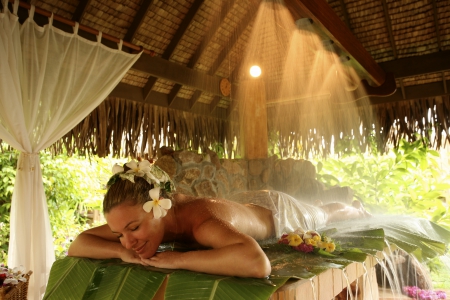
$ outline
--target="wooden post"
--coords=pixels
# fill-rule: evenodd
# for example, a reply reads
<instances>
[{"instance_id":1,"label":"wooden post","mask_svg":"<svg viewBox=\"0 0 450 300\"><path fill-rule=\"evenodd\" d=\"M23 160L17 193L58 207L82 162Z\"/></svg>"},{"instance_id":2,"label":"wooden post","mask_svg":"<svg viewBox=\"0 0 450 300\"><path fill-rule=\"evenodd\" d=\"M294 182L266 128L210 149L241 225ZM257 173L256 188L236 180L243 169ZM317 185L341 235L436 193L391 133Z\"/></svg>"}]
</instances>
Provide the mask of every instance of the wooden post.
<instances>
[{"instance_id":1,"label":"wooden post","mask_svg":"<svg viewBox=\"0 0 450 300\"><path fill-rule=\"evenodd\" d=\"M267 118L266 93L264 82L260 79L254 78L256 79L249 79L241 84L240 103L239 110L240 118L241 140L241 144L244 148L242 152L245 156L245 160L267 158L268 154L268 141Z\"/></svg>"}]
</instances>

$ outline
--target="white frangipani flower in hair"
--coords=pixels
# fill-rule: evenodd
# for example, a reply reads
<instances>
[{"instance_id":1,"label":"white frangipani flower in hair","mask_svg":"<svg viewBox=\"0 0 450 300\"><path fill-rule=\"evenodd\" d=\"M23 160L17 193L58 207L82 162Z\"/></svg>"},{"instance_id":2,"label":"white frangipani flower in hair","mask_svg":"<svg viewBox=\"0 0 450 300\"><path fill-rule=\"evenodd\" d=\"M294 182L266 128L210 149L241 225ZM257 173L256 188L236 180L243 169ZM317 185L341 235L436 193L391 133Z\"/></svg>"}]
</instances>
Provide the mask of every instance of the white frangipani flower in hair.
<instances>
[{"instance_id":1,"label":"white frangipani flower in hair","mask_svg":"<svg viewBox=\"0 0 450 300\"><path fill-rule=\"evenodd\" d=\"M113 166L112 171L112 173L115 174L124 172L124 168L118 164L117 163Z\"/></svg>"},{"instance_id":2,"label":"white frangipani flower in hair","mask_svg":"<svg viewBox=\"0 0 450 300\"><path fill-rule=\"evenodd\" d=\"M149 191L149 195L152 200L148 201L143 205L143 209L148 213L153 210L153 214L155 219L158 219L165 216L172 205L172 203L170 199L160 199L160 189L159 187L155 187Z\"/></svg>"},{"instance_id":3,"label":"white frangipani flower in hair","mask_svg":"<svg viewBox=\"0 0 450 300\"><path fill-rule=\"evenodd\" d=\"M151 169L151 165L149 161L145 160L138 162L137 162L133 160L125 164L129 168L131 169L126 172L127 173L133 173L137 176L142 177L146 174L150 173Z\"/></svg>"}]
</instances>

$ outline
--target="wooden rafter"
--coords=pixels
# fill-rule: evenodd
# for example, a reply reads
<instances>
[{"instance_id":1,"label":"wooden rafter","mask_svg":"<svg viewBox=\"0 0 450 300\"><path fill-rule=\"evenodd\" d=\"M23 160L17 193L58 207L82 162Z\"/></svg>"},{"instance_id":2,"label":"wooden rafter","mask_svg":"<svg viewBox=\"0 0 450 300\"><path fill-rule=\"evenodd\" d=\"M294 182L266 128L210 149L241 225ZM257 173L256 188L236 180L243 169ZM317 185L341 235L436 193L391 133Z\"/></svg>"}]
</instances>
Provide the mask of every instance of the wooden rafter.
<instances>
[{"instance_id":1,"label":"wooden rafter","mask_svg":"<svg viewBox=\"0 0 450 300\"><path fill-rule=\"evenodd\" d=\"M143 0L140 8L137 12L134 18L132 23L128 29L127 32L124 37L124 40L131 42L133 42L135 36L139 29L142 25L144 18L152 4L153 4L154 0Z\"/></svg>"},{"instance_id":2,"label":"wooden rafter","mask_svg":"<svg viewBox=\"0 0 450 300\"><path fill-rule=\"evenodd\" d=\"M221 25L232 8L236 0L230 1L224 1L222 7L221 5L220 14L218 20L218 22L214 22L206 34L200 45L197 50L193 55L190 60L187 66L193 68L200 58L206 49L208 44L209 44L216 33L219 29Z\"/></svg>"},{"instance_id":3,"label":"wooden rafter","mask_svg":"<svg viewBox=\"0 0 450 300\"><path fill-rule=\"evenodd\" d=\"M225 60L228 54L234 47L241 36L254 19L256 15L257 10L251 10L247 16L241 20L242 21L238 24L236 34L233 34L226 47L224 47L217 57L215 61L212 65L213 66L210 71L209 74L211 75L215 74Z\"/></svg>"},{"instance_id":4,"label":"wooden rafter","mask_svg":"<svg viewBox=\"0 0 450 300\"><path fill-rule=\"evenodd\" d=\"M351 30L351 26L350 19L344 0L339 0L340 4L344 17L344 21L348 28Z\"/></svg>"},{"instance_id":5,"label":"wooden rafter","mask_svg":"<svg viewBox=\"0 0 450 300\"><path fill-rule=\"evenodd\" d=\"M220 15L217 22L213 22L213 26L211 26L201 43L197 50L189 61L188 66L189 67L193 68L196 64L206 49L208 44L209 44L216 33L219 30L220 26L223 22L235 3L235 0L230 1L224 1L221 7L220 11ZM189 101L192 108L201 97L202 91L198 90L195 90L192 96ZM174 87L180 89L181 87L179 84Z\"/></svg>"},{"instance_id":6,"label":"wooden rafter","mask_svg":"<svg viewBox=\"0 0 450 300\"><path fill-rule=\"evenodd\" d=\"M395 79L404 78L417 76L434 73L438 73L450 70L450 50L423 55L418 57L409 57L380 63L380 67L387 73L394 73Z\"/></svg>"},{"instance_id":7,"label":"wooden rafter","mask_svg":"<svg viewBox=\"0 0 450 300\"><path fill-rule=\"evenodd\" d=\"M254 19L256 15L256 10L252 10L246 18L242 19L237 28L238 28L236 34L233 34L232 37L226 47L224 47L217 57L215 61L212 65L213 67L208 74L214 75L220 67L225 60L231 49L233 49L239 39ZM211 102L212 111L219 102L220 98L219 100L215 99Z\"/></svg>"},{"instance_id":8,"label":"wooden rafter","mask_svg":"<svg viewBox=\"0 0 450 300\"><path fill-rule=\"evenodd\" d=\"M180 41L197 13L201 6L204 2L204 0L195 0L185 17L180 24L179 28L172 38L171 41L161 56L164 59L169 60ZM155 84L158 78L156 77L150 77L147 82L144 88L145 95L145 99L148 99L149 95ZM174 87L169 95L170 96L169 101L169 105L171 104L178 93L181 87Z\"/></svg>"},{"instance_id":9,"label":"wooden rafter","mask_svg":"<svg viewBox=\"0 0 450 300\"><path fill-rule=\"evenodd\" d=\"M360 67L367 73L368 79L377 85L383 84L386 79L386 75L379 65L375 61L359 41L352 33L342 20L338 17L325 0L285 0L286 7L288 8L295 20L305 17L305 15L313 20L321 29L324 33L338 45L338 47L344 51L360 65L355 66L356 68Z\"/></svg>"},{"instance_id":10,"label":"wooden rafter","mask_svg":"<svg viewBox=\"0 0 450 300\"><path fill-rule=\"evenodd\" d=\"M439 51L440 50L442 50L441 38L440 33L438 17L437 7L436 0L432 0L433 10L433 15L435 28L437 41Z\"/></svg>"},{"instance_id":11,"label":"wooden rafter","mask_svg":"<svg viewBox=\"0 0 450 300\"><path fill-rule=\"evenodd\" d=\"M72 17L72 19L73 21L81 23L82 19L83 20L85 12L86 12L86 7L90 4L91 0L80 0L78 5Z\"/></svg>"},{"instance_id":12,"label":"wooden rafter","mask_svg":"<svg viewBox=\"0 0 450 300\"><path fill-rule=\"evenodd\" d=\"M180 25L179 28L172 38L170 43L167 47L162 55L162 58L169 60L172 55L175 49L184 35L195 16L204 2L204 0L195 0L192 4L192 5Z\"/></svg>"},{"instance_id":13,"label":"wooden rafter","mask_svg":"<svg viewBox=\"0 0 450 300\"><path fill-rule=\"evenodd\" d=\"M221 97L219 96L215 96L209 106L210 106L210 112L213 112L215 110L221 99Z\"/></svg>"},{"instance_id":14,"label":"wooden rafter","mask_svg":"<svg viewBox=\"0 0 450 300\"><path fill-rule=\"evenodd\" d=\"M142 55L132 67L132 69L153 76L165 79L182 85L186 85L206 92L215 95L221 95L219 85L221 77L215 76L211 76L203 72L195 70L173 62L168 61L156 56ZM197 78L198 80L193 81L192 78Z\"/></svg>"},{"instance_id":15,"label":"wooden rafter","mask_svg":"<svg viewBox=\"0 0 450 300\"><path fill-rule=\"evenodd\" d=\"M444 81L445 87L441 81L419 85L409 86L404 86L396 91L393 95L385 97L369 97L371 104L379 104L393 102L408 100L424 99L438 97L438 96L449 95L450 85L449 83Z\"/></svg>"},{"instance_id":16,"label":"wooden rafter","mask_svg":"<svg viewBox=\"0 0 450 300\"><path fill-rule=\"evenodd\" d=\"M152 105L169 108L168 95L166 94L154 91L151 91L150 97L151 101L146 101L143 96L143 89L139 87L130 85L125 83L119 83L109 95L111 97L115 97ZM203 103L197 103L194 108L190 106L186 99L178 97L175 97L170 107L171 108L183 111L191 112L196 114L203 115L206 117L213 117L221 119L226 120L227 116L227 110L223 108L217 107L212 109L211 105Z\"/></svg>"},{"instance_id":17,"label":"wooden rafter","mask_svg":"<svg viewBox=\"0 0 450 300\"><path fill-rule=\"evenodd\" d=\"M397 59L398 57L395 41L393 35L392 26L390 18L386 0L382 0L384 15L385 13L385 20L388 31L389 38L393 53L394 58Z\"/></svg>"}]
</instances>

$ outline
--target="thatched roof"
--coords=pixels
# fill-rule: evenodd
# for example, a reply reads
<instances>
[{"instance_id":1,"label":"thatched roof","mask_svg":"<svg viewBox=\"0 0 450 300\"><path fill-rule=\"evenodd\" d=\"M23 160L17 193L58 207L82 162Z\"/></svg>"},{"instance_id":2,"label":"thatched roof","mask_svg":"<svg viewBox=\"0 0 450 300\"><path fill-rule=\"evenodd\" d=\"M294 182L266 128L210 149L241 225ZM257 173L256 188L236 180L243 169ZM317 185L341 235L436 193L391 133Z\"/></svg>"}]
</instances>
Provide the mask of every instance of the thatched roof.
<instances>
[{"instance_id":1,"label":"thatched roof","mask_svg":"<svg viewBox=\"0 0 450 300\"><path fill-rule=\"evenodd\" d=\"M373 114L383 132L377 130L380 147L406 136L411 138L417 128L428 134L424 129L435 128L438 134L432 137L433 146L442 147L448 139L442 132L447 133L450 122L449 84L450 78L450 0L404 1L340 0L293 0L277 1L245 0L69 0L65 1L47 0L30 1L37 7L35 20L40 26L47 23L46 11L63 18L55 18L54 26L70 32L70 21L75 21L84 26L103 32L103 36L122 39L126 42L125 51L135 51L139 45L145 52L106 100L89 116L54 146L53 150L59 151L65 147L70 152L76 149L102 156L110 154L139 156L145 153L153 157L160 145L182 148L204 149L214 144L221 144L231 151L236 133L230 123L230 118L239 106L237 92L238 88L246 78L242 71L244 60L258 16L259 3L281 3L288 8L293 21L302 18L310 18L319 35L334 42L337 55L349 58L347 63L364 81L368 95L364 110L359 99L356 111ZM341 120L348 118L345 114L331 127L312 134L310 130L286 128L270 118L282 104L273 101L267 106L270 130L279 132L280 148L296 149L304 154L313 151L330 151L321 141L329 142L331 135L338 136L340 132L358 132L358 126L351 128ZM271 85L281 81L277 74L266 78L267 101L271 102ZM229 79L232 85L232 95L223 95L219 87L223 78ZM371 132L370 128L355 136L365 145ZM18 15L22 21L27 17L27 2L23 2ZM294 118L308 120L304 115L308 109L303 108L292 120L301 125ZM280 51L281 44L274 43L266 46L274 51ZM429 108L436 110L431 122L427 117ZM79 34L93 40L95 35L83 31ZM103 39L106 45L116 47L114 42ZM408 123L402 123L406 116Z\"/></svg>"}]
</instances>

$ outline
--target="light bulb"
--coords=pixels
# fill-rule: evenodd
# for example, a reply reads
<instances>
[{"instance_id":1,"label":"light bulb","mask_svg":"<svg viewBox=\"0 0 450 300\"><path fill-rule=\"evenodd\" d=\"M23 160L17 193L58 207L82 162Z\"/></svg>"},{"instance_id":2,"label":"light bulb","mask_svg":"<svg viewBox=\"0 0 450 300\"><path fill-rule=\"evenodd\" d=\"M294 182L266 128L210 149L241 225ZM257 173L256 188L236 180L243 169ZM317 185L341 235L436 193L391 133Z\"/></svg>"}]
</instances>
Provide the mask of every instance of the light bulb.
<instances>
[{"instance_id":1,"label":"light bulb","mask_svg":"<svg viewBox=\"0 0 450 300\"><path fill-rule=\"evenodd\" d=\"M259 66L255 65L250 68L250 75L253 77L259 77L261 74L261 68Z\"/></svg>"}]
</instances>

